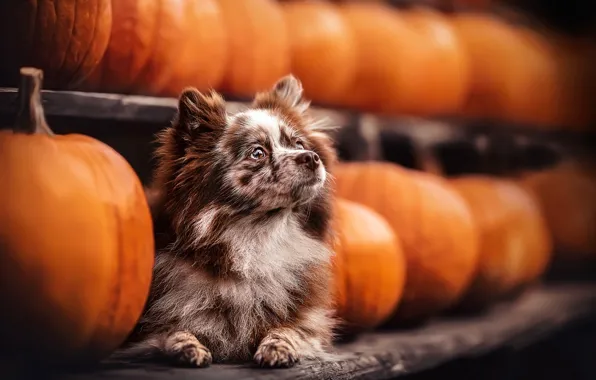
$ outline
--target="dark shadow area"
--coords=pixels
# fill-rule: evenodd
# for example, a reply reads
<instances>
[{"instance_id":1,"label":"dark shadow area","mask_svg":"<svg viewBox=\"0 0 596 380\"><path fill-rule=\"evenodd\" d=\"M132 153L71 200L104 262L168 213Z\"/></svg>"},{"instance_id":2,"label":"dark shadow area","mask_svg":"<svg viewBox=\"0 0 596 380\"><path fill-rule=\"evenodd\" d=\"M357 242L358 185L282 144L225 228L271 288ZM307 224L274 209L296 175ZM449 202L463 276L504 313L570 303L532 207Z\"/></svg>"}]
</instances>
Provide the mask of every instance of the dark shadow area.
<instances>
[{"instance_id":1,"label":"dark shadow area","mask_svg":"<svg viewBox=\"0 0 596 380\"><path fill-rule=\"evenodd\" d=\"M532 379L549 380L591 380L596 379L596 328L596 319L592 319L586 322L558 332L546 339L526 347L507 347L483 356L472 358L460 359L441 365L433 369L417 374L402 377L398 379L407 380L462 379L471 380L528 380Z\"/></svg>"}]
</instances>

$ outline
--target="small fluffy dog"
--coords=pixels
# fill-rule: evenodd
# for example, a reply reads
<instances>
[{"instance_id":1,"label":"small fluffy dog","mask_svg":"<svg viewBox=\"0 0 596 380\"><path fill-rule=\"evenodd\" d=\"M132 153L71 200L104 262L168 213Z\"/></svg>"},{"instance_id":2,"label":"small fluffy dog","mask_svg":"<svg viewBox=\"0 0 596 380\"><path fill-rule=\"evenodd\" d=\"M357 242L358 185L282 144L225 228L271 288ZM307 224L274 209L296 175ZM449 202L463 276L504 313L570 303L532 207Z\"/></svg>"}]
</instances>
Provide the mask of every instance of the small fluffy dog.
<instances>
[{"instance_id":1,"label":"small fluffy dog","mask_svg":"<svg viewBox=\"0 0 596 380\"><path fill-rule=\"evenodd\" d=\"M333 320L330 310L331 202L329 170L335 159L331 143L322 131L322 124L311 120L305 115L310 103L302 99L301 83L291 75L279 80L271 91L257 94L250 108L234 115L227 115L224 100L216 93L202 94L195 89L187 89L180 95L178 114L172 125L161 133L157 153L158 165L151 189L151 199L156 225L160 232L151 295L135 336L135 342L126 350L129 355L161 355L184 365L203 367L214 361L246 361L252 358L262 366L289 367L301 359L320 358L331 343Z\"/></svg>"}]
</instances>

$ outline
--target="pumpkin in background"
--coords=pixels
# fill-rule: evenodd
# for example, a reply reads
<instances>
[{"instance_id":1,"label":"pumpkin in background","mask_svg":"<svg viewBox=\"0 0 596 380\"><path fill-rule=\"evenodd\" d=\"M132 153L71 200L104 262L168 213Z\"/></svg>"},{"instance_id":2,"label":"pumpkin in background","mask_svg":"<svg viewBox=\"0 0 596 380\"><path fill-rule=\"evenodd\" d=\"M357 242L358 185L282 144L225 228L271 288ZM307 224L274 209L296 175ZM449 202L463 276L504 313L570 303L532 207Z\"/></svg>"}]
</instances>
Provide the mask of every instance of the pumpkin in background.
<instances>
[{"instance_id":1,"label":"pumpkin in background","mask_svg":"<svg viewBox=\"0 0 596 380\"><path fill-rule=\"evenodd\" d=\"M113 13L114 23L109 45L103 60L83 87L89 90L108 92L176 96L185 86L193 86L203 90L218 86L222 79L227 56L226 34L221 13L216 0L205 0L183 1L177 0L127 1L113 0Z\"/></svg>"},{"instance_id":2,"label":"pumpkin in background","mask_svg":"<svg viewBox=\"0 0 596 380\"><path fill-rule=\"evenodd\" d=\"M111 0L74 0L66 1L34 0L30 1L14 0L2 0L0 4L0 46L0 86L18 86L20 67L30 65L45 69L47 86L51 88L62 89L74 87L91 73L100 61L107 47L112 24Z\"/></svg>"},{"instance_id":3,"label":"pumpkin in background","mask_svg":"<svg viewBox=\"0 0 596 380\"><path fill-rule=\"evenodd\" d=\"M479 117L486 117L550 128L562 125L576 127L584 125L589 111L584 107L577 90L582 76L576 78L581 63L571 49L552 35L544 35L526 28L509 24L496 16L473 14L461 14L452 17L452 22L470 56L471 72L470 90L466 106L463 112L466 116Z\"/></svg>"},{"instance_id":4,"label":"pumpkin in background","mask_svg":"<svg viewBox=\"0 0 596 380\"><path fill-rule=\"evenodd\" d=\"M288 29L291 48L291 71L302 81L306 96L316 102L333 105L338 97L345 92L355 72L356 66L356 46L349 28L335 6L327 3L315 1L285 2L283 8Z\"/></svg>"},{"instance_id":5,"label":"pumpkin in background","mask_svg":"<svg viewBox=\"0 0 596 380\"><path fill-rule=\"evenodd\" d=\"M410 27L405 20L401 19L395 9L388 5L380 3L345 3L338 6L352 32L357 46L356 74L346 93L339 100L340 105L359 108L363 110L387 113L409 113L418 109L425 98L430 84L427 80L427 72L426 68L430 61L429 49L423 45L421 36Z\"/></svg>"},{"instance_id":6,"label":"pumpkin in background","mask_svg":"<svg viewBox=\"0 0 596 380\"><path fill-rule=\"evenodd\" d=\"M467 289L472 279L477 265L478 253L478 236L471 212L463 198L449 186L447 181L434 175L403 169L390 163L343 163L335 169L337 195L372 208L386 219L401 240L407 264L406 284L402 300L392 323L419 320L433 315L453 305Z\"/></svg>"},{"instance_id":7,"label":"pumpkin in background","mask_svg":"<svg viewBox=\"0 0 596 380\"><path fill-rule=\"evenodd\" d=\"M95 360L109 354L121 344L132 330L141 314L148 295L152 272L154 249L152 221L141 183L125 159L105 144L84 135L53 135L45 122L40 99L41 71L23 68L21 113L14 132L10 130L0 131L0 209L0 302L5 306L0 327L0 338L5 346L10 348L10 354L41 364L71 364Z\"/></svg>"},{"instance_id":8,"label":"pumpkin in background","mask_svg":"<svg viewBox=\"0 0 596 380\"><path fill-rule=\"evenodd\" d=\"M467 50L470 56L471 72L470 92L464 114L475 117L497 117L502 113L507 111L511 104L519 104L525 102L525 93L528 82L526 75L528 66L524 63L527 55L527 47L513 28L504 21L494 16L481 14L463 14L453 16L451 20Z\"/></svg>"},{"instance_id":9,"label":"pumpkin in background","mask_svg":"<svg viewBox=\"0 0 596 380\"><path fill-rule=\"evenodd\" d=\"M552 169L539 172L526 174L519 183L533 191L540 203L555 244L563 258L574 260L589 257L596 258L596 171L575 161L566 161Z\"/></svg>"},{"instance_id":10,"label":"pumpkin in background","mask_svg":"<svg viewBox=\"0 0 596 380\"><path fill-rule=\"evenodd\" d=\"M552 249L551 239L539 206L533 196L513 181L476 175L456 178L451 180L451 184L467 202L475 220L480 237L480 260L473 284L467 293L464 302L469 305L484 306L507 295L516 290L538 279L545 271L550 261Z\"/></svg>"},{"instance_id":11,"label":"pumpkin in background","mask_svg":"<svg viewBox=\"0 0 596 380\"><path fill-rule=\"evenodd\" d=\"M517 31L527 47L528 60L532 70L527 75L531 81L528 85L526 103L522 103L518 109L514 109L510 118L520 122L545 128L563 128L569 130L586 130L594 119L593 102L595 93L594 86L590 85L595 83L594 59L595 47L592 41L563 37L543 28L518 27Z\"/></svg>"},{"instance_id":12,"label":"pumpkin in background","mask_svg":"<svg viewBox=\"0 0 596 380\"><path fill-rule=\"evenodd\" d=\"M400 12L399 16L404 19L411 28L420 35L422 47L429 49L429 66L425 73L425 82L428 86L428 90L424 98L419 101L417 109L413 110L416 114L427 115L440 115L453 114L459 111L465 102L469 88L469 64L468 55L453 26L443 14L430 8L422 7L415 7Z\"/></svg>"},{"instance_id":13,"label":"pumpkin in background","mask_svg":"<svg viewBox=\"0 0 596 380\"><path fill-rule=\"evenodd\" d=\"M268 89L282 76L290 73L290 42L283 12L280 4L273 0L217 0L223 12L224 21L227 28L229 56L222 86L224 92L241 97L252 97L256 92Z\"/></svg>"},{"instance_id":14,"label":"pumpkin in background","mask_svg":"<svg viewBox=\"0 0 596 380\"><path fill-rule=\"evenodd\" d=\"M467 9L484 10L491 7L500 1L497 0L452 0L447 2L451 8L460 9Z\"/></svg>"},{"instance_id":15,"label":"pumpkin in background","mask_svg":"<svg viewBox=\"0 0 596 380\"><path fill-rule=\"evenodd\" d=\"M376 327L385 321L395 309L401 297L405 282L405 261L399 240L387 222L378 214L365 206L339 198L336 204L336 230L339 237L334 258L335 295L337 314L345 323L345 328L349 333Z\"/></svg>"}]
</instances>

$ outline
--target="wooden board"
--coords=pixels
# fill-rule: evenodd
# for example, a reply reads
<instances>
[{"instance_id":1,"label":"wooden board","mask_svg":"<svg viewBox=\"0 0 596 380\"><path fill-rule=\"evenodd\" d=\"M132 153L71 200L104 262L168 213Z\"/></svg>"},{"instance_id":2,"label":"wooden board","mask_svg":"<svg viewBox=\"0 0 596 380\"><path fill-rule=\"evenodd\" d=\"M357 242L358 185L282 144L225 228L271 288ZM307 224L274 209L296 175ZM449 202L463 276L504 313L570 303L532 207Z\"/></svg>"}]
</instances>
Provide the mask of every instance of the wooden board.
<instances>
[{"instance_id":1,"label":"wooden board","mask_svg":"<svg viewBox=\"0 0 596 380\"><path fill-rule=\"evenodd\" d=\"M464 120L452 117L432 119L404 116L400 117L375 115L346 110L313 106L310 113L317 118L326 118L332 126L341 127L349 125L373 124L372 128L387 127L401 130L415 138L425 140L439 140L450 137L454 133L465 131L482 132L500 130L506 133L521 133L528 136L538 136L554 141L568 140L573 143L590 139L595 142L596 134L593 130L577 133L565 130L546 130L526 125L517 125L509 123L474 120ZM171 98L88 92L42 90L42 98L46 114L52 116L109 121L155 124L165 125L170 122L175 114L177 106L177 98ZM0 88L0 116L15 115L17 110L17 88ZM247 106L245 102L227 101L229 112L234 112Z\"/></svg>"},{"instance_id":2,"label":"wooden board","mask_svg":"<svg viewBox=\"0 0 596 380\"><path fill-rule=\"evenodd\" d=\"M67 380L83 380L106 379L118 380L165 379L181 380L185 379L222 380L226 379L241 380L266 379L387 379L428 369L453 359L478 355L509 345L520 345L527 344L596 313L596 284L580 285L553 285L529 291L516 300L498 305L483 315L450 317L437 320L421 327L397 331L380 331L362 335L354 342L338 345L335 360L324 362L304 363L290 369L271 370L254 368L249 365L214 365L206 369L185 369L154 365L141 365L106 363L99 369L91 372L63 375L57 378Z\"/></svg>"},{"instance_id":3,"label":"wooden board","mask_svg":"<svg viewBox=\"0 0 596 380\"><path fill-rule=\"evenodd\" d=\"M177 108L177 98L166 98L130 95L67 91L56 91L44 90L41 95L46 115L67 117L86 118L100 120L127 121L138 123L165 124L169 123L174 116ZM17 113L17 97L18 92L16 88L0 88L0 114L10 115ZM333 111L321 108L313 107L312 112L313 116L327 118L335 126L343 126L350 122L351 114L344 112ZM235 112L247 106L243 102L227 102L229 112Z\"/></svg>"}]
</instances>

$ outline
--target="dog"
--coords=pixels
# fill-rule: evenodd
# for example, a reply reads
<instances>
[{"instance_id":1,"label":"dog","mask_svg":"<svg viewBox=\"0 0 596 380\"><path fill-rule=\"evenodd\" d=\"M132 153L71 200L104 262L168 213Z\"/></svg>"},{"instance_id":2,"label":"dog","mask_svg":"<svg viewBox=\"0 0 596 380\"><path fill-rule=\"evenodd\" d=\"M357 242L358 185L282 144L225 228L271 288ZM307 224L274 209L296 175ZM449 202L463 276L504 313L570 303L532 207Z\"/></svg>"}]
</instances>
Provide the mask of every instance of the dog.
<instances>
[{"instance_id":1,"label":"dog","mask_svg":"<svg viewBox=\"0 0 596 380\"><path fill-rule=\"evenodd\" d=\"M170 126L160 133L156 153L157 165L150 189L150 201L156 227L158 249L149 299L136 331L124 351L130 356L167 358L180 365L204 368L214 362L240 362L253 360L263 367L289 367L302 360L323 358L331 346L335 324L331 293L331 259L333 252L333 199L331 171L336 159L332 143L325 131L326 124L308 117L309 102L303 98L302 84L293 76L289 75L280 79L269 91L257 93L250 107L232 115L227 114L225 100L215 91L204 94L192 88L184 89L179 98L177 115Z\"/></svg>"}]
</instances>

